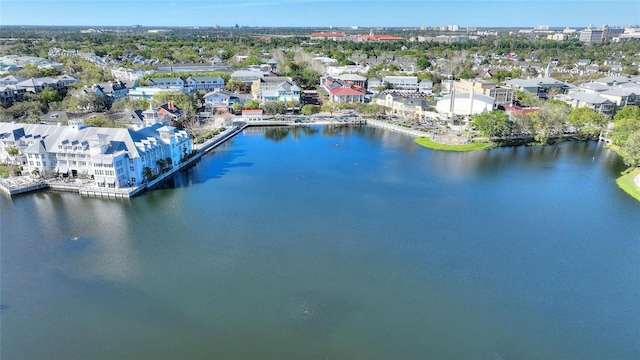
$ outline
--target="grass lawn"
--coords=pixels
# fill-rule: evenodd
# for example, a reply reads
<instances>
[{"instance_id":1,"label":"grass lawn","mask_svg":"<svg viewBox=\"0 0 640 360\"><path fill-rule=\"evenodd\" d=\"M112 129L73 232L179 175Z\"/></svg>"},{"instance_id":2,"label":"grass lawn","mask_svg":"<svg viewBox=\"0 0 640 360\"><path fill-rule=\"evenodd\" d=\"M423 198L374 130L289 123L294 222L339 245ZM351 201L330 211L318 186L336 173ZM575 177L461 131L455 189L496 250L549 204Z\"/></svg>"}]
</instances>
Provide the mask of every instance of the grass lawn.
<instances>
[{"instance_id":1,"label":"grass lawn","mask_svg":"<svg viewBox=\"0 0 640 360\"><path fill-rule=\"evenodd\" d=\"M467 144L457 145L442 144L433 141L427 137L421 137L414 140L417 144L428 148L436 150L449 151L470 151L488 149L493 148L494 144L487 142L475 142Z\"/></svg>"},{"instance_id":2,"label":"grass lawn","mask_svg":"<svg viewBox=\"0 0 640 360\"><path fill-rule=\"evenodd\" d=\"M616 179L618 186L631 196L640 201L640 188L635 184L634 179L636 176L640 175L640 168L636 168L636 169Z\"/></svg>"}]
</instances>

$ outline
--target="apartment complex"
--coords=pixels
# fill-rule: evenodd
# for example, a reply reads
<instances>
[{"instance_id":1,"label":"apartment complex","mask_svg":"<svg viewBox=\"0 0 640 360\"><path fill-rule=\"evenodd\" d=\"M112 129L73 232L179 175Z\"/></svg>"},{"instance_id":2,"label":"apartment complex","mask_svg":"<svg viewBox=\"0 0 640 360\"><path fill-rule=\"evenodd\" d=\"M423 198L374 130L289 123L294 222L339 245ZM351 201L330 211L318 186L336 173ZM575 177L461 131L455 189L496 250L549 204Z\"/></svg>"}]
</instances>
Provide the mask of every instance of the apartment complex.
<instances>
[{"instance_id":1,"label":"apartment complex","mask_svg":"<svg viewBox=\"0 0 640 360\"><path fill-rule=\"evenodd\" d=\"M69 120L69 126L0 123L0 157L3 161L20 163L23 167L23 173L37 172L41 174L49 172L74 176L82 176L93 180L95 186L117 188L139 185L144 182L148 167L154 173L160 173L163 169L161 164L170 167L174 164L179 164L184 157L192 152L192 141L189 133L161 123L157 123L136 131L120 128L85 127L83 119ZM20 155L15 159L8 155L8 150L11 146L19 149Z\"/></svg>"}]
</instances>

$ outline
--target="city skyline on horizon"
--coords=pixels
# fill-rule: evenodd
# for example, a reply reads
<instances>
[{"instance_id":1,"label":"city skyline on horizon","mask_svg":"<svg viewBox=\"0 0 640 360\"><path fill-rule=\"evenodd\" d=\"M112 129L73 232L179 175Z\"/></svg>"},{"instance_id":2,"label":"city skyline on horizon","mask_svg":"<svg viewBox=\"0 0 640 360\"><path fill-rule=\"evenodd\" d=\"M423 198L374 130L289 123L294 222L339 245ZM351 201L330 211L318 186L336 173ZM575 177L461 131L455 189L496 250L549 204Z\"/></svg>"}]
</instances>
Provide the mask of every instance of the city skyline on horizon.
<instances>
[{"instance_id":1,"label":"city skyline on horizon","mask_svg":"<svg viewBox=\"0 0 640 360\"><path fill-rule=\"evenodd\" d=\"M88 27L141 25L147 27L212 27L216 25L223 27L231 27L237 24L244 27L330 27L343 28L356 26L360 28L379 27L432 27L454 24L464 27L514 27L523 28L547 25L553 28L599 26L606 24L610 26L636 25L640 23L640 2L628 0L604 0L582 1L565 0L457 1L375 0L371 1L355 0L344 2L336 0L250 0L227 2L221 0L199 1L168 1L152 2L148 0L106 1L3 0L0 6L0 24L7 26L84 26ZM626 11L602 13L603 6ZM425 16L405 16L418 13ZM24 11L26 6L31 11ZM322 14L330 16L316 16Z\"/></svg>"}]
</instances>

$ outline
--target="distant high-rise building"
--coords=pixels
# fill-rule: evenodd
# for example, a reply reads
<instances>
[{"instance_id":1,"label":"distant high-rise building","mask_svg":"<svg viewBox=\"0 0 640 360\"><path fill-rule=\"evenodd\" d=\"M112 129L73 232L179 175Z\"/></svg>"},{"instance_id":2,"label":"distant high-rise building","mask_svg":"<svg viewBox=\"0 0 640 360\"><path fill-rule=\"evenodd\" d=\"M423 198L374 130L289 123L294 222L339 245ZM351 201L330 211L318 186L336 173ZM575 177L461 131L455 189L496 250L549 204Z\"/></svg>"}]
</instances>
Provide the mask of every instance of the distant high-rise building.
<instances>
[{"instance_id":1,"label":"distant high-rise building","mask_svg":"<svg viewBox=\"0 0 640 360\"><path fill-rule=\"evenodd\" d=\"M580 35L579 39L581 42L588 43L599 43L603 42L604 36L604 31L602 30L591 28L587 28L587 29L580 31Z\"/></svg>"}]
</instances>

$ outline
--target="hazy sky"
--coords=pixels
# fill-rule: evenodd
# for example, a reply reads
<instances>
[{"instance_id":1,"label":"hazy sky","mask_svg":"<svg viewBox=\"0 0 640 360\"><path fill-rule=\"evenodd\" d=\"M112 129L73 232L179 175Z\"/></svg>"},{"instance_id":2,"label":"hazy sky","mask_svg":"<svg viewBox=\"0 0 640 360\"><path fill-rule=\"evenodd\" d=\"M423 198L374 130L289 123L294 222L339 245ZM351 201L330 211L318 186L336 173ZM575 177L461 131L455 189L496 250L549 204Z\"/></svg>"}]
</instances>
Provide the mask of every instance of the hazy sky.
<instances>
[{"instance_id":1,"label":"hazy sky","mask_svg":"<svg viewBox=\"0 0 640 360\"><path fill-rule=\"evenodd\" d=\"M328 27L360 26L401 27L436 26L448 24L457 24L461 26L492 26L531 27L539 25L583 27L592 24L599 26L604 24L613 25L640 24L640 0L601 0L597 1L581 0L505 0L501 1L423 0L404 1L370 0L205 0L197 1L121 0L0 0L0 25L44 25L129 26L135 24L146 26L230 26L237 24L244 26L305 26Z\"/></svg>"}]
</instances>

